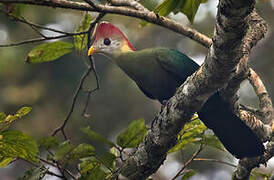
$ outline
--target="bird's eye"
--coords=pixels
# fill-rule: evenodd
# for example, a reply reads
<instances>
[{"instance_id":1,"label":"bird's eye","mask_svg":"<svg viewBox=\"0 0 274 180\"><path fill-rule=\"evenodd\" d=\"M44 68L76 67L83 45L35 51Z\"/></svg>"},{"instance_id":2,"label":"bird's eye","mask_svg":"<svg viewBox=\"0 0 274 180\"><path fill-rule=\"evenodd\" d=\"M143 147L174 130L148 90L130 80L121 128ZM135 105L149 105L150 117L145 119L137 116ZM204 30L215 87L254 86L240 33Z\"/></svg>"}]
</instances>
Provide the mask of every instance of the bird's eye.
<instances>
[{"instance_id":1,"label":"bird's eye","mask_svg":"<svg viewBox=\"0 0 274 180\"><path fill-rule=\"evenodd\" d=\"M111 42L109 38L105 38L104 40L104 44L108 46L109 44L110 46Z\"/></svg>"}]
</instances>

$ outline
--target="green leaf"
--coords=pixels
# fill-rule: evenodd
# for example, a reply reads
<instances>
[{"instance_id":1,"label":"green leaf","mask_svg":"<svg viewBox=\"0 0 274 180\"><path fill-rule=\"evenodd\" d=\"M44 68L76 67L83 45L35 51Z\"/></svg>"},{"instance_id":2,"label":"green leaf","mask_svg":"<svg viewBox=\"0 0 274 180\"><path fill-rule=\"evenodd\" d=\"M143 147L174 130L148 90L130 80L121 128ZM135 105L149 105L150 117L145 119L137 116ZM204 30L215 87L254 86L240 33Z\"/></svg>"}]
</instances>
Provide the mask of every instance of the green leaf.
<instances>
[{"instance_id":1,"label":"green leaf","mask_svg":"<svg viewBox=\"0 0 274 180\"><path fill-rule=\"evenodd\" d=\"M47 170L44 166L39 166L41 167L34 168L29 170L25 172L23 177L17 179L20 180L42 180L46 174Z\"/></svg>"},{"instance_id":2,"label":"green leaf","mask_svg":"<svg viewBox=\"0 0 274 180\"><path fill-rule=\"evenodd\" d=\"M185 14L191 23L193 23L194 19L194 18L201 3L205 3L207 0L187 0L183 2L186 2L182 4L181 8L181 12Z\"/></svg>"},{"instance_id":3,"label":"green leaf","mask_svg":"<svg viewBox=\"0 0 274 180\"><path fill-rule=\"evenodd\" d=\"M111 148L112 147L116 145L114 143L110 141L106 138L100 134L90 129L89 125L88 127L84 128L81 129L81 131L87 135L88 135L88 136L91 140L95 140L96 141L101 142L107 145Z\"/></svg>"},{"instance_id":4,"label":"green leaf","mask_svg":"<svg viewBox=\"0 0 274 180\"><path fill-rule=\"evenodd\" d=\"M69 155L68 159L71 161L75 161L80 159L83 158L87 157L92 156L95 154L95 150L94 147L88 144L83 144L85 143L81 144L80 144L69 153Z\"/></svg>"},{"instance_id":5,"label":"green leaf","mask_svg":"<svg viewBox=\"0 0 274 180\"><path fill-rule=\"evenodd\" d=\"M142 141L146 134L147 130L146 128L144 119L139 119L133 121L126 130L117 137L117 144L123 148L133 148L138 146Z\"/></svg>"},{"instance_id":6,"label":"green leaf","mask_svg":"<svg viewBox=\"0 0 274 180\"><path fill-rule=\"evenodd\" d=\"M100 166L100 162L99 164L98 162L95 158L91 157L86 157L88 158L83 158L79 160L83 161L79 164L79 168L81 175L85 175L94 168L98 166Z\"/></svg>"},{"instance_id":7,"label":"green leaf","mask_svg":"<svg viewBox=\"0 0 274 180\"><path fill-rule=\"evenodd\" d=\"M29 114L29 112L33 109L30 107L23 107L17 111L16 115L20 117L20 118L28 114Z\"/></svg>"},{"instance_id":8,"label":"green leaf","mask_svg":"<svg viewBox=\"0 0 274 180\"><path fill-rule=\"evenodd\" d=\"M59 145L56 152L55 151L55 156L54 156L56 160L62 160L66 158L66 154L67 156L73 149L74 148L73 145L72 146L69 140L68 140L66 141L65 141Z\"/></svg>"},{"instance_id":9,"label":"green leaf","mask_svg":"<svg viewBox=\"0 0 274 180\"><path fill-rule=\"evenodd\" d=\"M166 16L172 12L177 6L180 0L167 0L163 1L159 6L158 5L154 11L160 15L162 16Z\"/></svg>"},{"instance_id":10,"label":"green leaf","mask_svg":"<svg viewBox=\"0 0 274 180\"><path fill-rule=\"evenodd\" d=\"M204 131L208 128L198 119L196 119L186 124L182 130L180 132L178 136L178 141L176 145L169 151L169 153L185 149L189 144L194 143L201 143L204 137Z\"/></svg>"},{"instance_id":11,"label":"green leaf","mask_svg":"<svg viewBox=\"0 0 274 180\"><path fill-rule=\"evenodd\" d=\"M185 173L184 174L181 179L182 180L186 180L193 176L197 173L195 170L191 169L189 170Z\"/></svg>"},{"instance_id":12,"label":"green leaf","mask_svg":"<svg viewBox=\"0 0 274 180\"><path fill-rule=\"evenodd\" d=\"M218 138L214 135L206 135L204 140L204 144L208 146L210 146L214 148L218 149L222 151L226 151L223 145Z\"/></svg>"},{"instance_id":13,"label":"green leaf","mask_svg":"<svg viewBox=\"0 0 274 180\"><path fill-rule=\"evenodd\" d=\"M116 156L114 154L107 152L105 153L104 153L100 156L99 157L100 161L104 164L103 165L109 168L112 168L113 166L114 161L116 160Z\"/></svg>"},{"instance_id":14,"label":"green leaf","mask_svg":"<svg viewBox=\"0 0 274 180\"><path fill-rule=\"evenodd\" d=\"M12 123L18 119L21 118L27 114L31 111L31 108L29 107L22 107L20 110L19 109L15 115L10 115L6 116L4 113L0 113L0 131L7 130L5 129L9 128Z\"/></svg>"},{"instance_id":15,"label":"green leaf","mask_svg":"<svg viewBox=\"0 0 274 180\"><path fill-rule=\"evenodd\" d=\"M3 157L0 161L0 168L2 168L10 164L15 158L7 157Z\"/></svg>"},{"instance_id":16,"label":"green leaf","mask_svg":"<svg viewBox=\"0 0 274 180\"><path fill-rule=\"evenodd\" d=\"M250 174L249 179L250 180L256 180L254 175Z\"/></svg>"},{"instance_id":17,"label":"green leaf","mask_svg":"<svg viewBox=\"0 0 274 180\"><path fill-rule=\"evenodd\" d=\"M29 52L26 61L28 63L36 63L47 62L55 60L60 57L72 51L73 45L72 43L60 41L56 41L58 42L46 43L44 43L37 46Z\"/></svg>"},{"instance_id":18,"label":"green leaf","mask_svg":"<svg viewBox=\"0 0 274 180\"><path fill-rule=\"evenodd\" d=\"M252 170L251 175L251 177L252 175L255 180L257 176L259 178L257 179L262 179L266 180L270 178L271 174L267 173L263 173L255 170Z\"/></svg>"},{"instance_id":19,"label":"green leaf","mask_svg":"<svg viewBox=\"0 0 274 180\"><path fill-rule=\"evenodd\" d=\"M7 11L9 14L18 18L20 18L25 6L24 4L19 4L8 3L4 4L5 6L6 13Z\"/></svg>"},{"instance_id":20,"label":"green leaf","mask_svg":"<svg viewBox=\"0 0 274 180\"><path fill-rule=\"evenodd\" d=\"M140 0L139 3L140 3L149 10L153 10L157 5L158 4L158 0Z\"/></svg>"},{"instance_id":21,"label":"green leaf","mask_svg":"<svg viewBox=\"0 0 274 180\"><path fill-rule=\"evenodd\" d=\"M46 136L48 137L44 137L38 140L38 146L41 148L49 149L57 147L60 143L60 141L57 137L51 136Z\"/></svg>"},{"instance_id":22,"label":"green leaf","mask_svg":"<svg viewBox=\"0 0 274 180\"><path fill-rule=\"evenodd\" d=\"M79 169L81 174L81 178L80 176L79 180L101 180L105 179L106 175L106 173L99 167L101 166L100 163L93 158L86 158L82 160L82 161L79 165Z\"/></svg>"},{"instance_id":23,"label":"green leaf","mask_svg":"<svg viewBox=\"0 0 274 180\"><path fill-rule=\"evenodd\" d=\"M164 0L163 2L156 7L154 11L160 15L162 16L166 16L172 12L175 14L176 14L179 12L181 12L187 16L188 20L192 23L193 23L194 18L201 3L204 3L208 1L206 0Z\"/></svg>"},{"instance_id":24,"label":"green leaf","mask_svg":"<svg viewBox=\"0 0 274 180\"><path fill-rule=\"evenodd\" d=\"M88 30L92 20L93 19L91 15L87 12L86 12L84 17L83 18L81 22L75 31L75 33L84 32ZM87 32L86 34L78 35L74 36L74 46L76 50L80 51L84 49L87 45L87 36L88 38Z\"/></svg>"},{"instance_id":25,"label":"green leaf","mask_svg":"<svg viewBox=\"0 0 274 180\"><path fill-rule=\"evenodd\" d=\"M27 135L22 132L14 130L6 130L0 133L0 159L6 161L7 161L7 158L22 158L30 161L37 162L37 158L38 148L36 143L31 137ZM1 163L5 163L2 160Z\"/></svg>"},{"instance_id":26,"label":"green leaf","mask_svg":"<svg viewBox=\"0 0 274 180\"><path fill-rule=\"evenodd\" d=\"M5 120L6 116L6 114L2 112L0 112L0 122Z\"/></svg>"},{"instance_id":27,"label":"green leaf","mask_svg":"<svg viewBox=\"0 0 274 180\"><path fill-rule=\"evenodd\" d=\"M11 14L14 16L19 18L19 16L20 18L25 7L25 5L23 4L16 4L15 6L14 4L13 10Z\"/></svg>"}]
</instances>

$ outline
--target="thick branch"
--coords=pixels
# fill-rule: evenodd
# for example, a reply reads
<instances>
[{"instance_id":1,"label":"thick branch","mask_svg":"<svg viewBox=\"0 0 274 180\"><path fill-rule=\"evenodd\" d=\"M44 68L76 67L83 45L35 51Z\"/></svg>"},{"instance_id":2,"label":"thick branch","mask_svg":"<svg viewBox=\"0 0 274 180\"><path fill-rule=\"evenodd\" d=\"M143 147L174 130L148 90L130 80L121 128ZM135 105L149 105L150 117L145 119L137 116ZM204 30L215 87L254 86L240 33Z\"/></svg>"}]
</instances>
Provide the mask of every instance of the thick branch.
<instances>
[{"instance_id":1,"label":"thick branch","mask_svg":"<svg viewBox=\"0 0 274 180\"><path fill-rule=\"evenodd\" d=\"M242 40L246 33L248 25L247 24L247 16L252 12L255 2L251 0L247 1L231 1L221 0L219 4L219 10L217 16L216 30L213 40L213 46L211 46L204 65L194 74L186 80L186 82L179 88L174 96L169 100L156 117L152 129L148 133L143 144L141 145L133 156L129 158L122 168L121 173L131 179L144 179L151 174L154 173L163 162L167 154L167 151L176 143L177 135L187 121L191 118L192 114L200 108L210 95L218 89L223 87L230 79L238 64L243 55L244 57Z\"/></svg>"},{"instance_id":2,"label":"thick branch","mask_svg":"<svg viewBox=\"0 0 274 180\"><path fill-rule=\"evenodd\" d=\"M258 41L262 39L265 35L267 31L267 25L265 21L259 16L255 10L248 16L248 27L249 25L248 31L246 35L243 40L244 42L244 51L245 53L238 66L236 70L235 75L228 84L226 88L223 91L223 95L227 101L231 103L234 107L235 111L239 110L238 109L237 101L238 99L237 92L240 87L241 82L247 78L249 74L249 69L247 64L249 57L249 53L251 48L256 45Z\"/></svg>"},{"instance_id":3,"label":"thick branch","mask_svg":"<svg viewBox=\"0 0 274 180\"><path fill-rule=\"evenodd\" d=\"M176 142L177 134L192 115L196 111L200 108L210 95L228 83L234 75L240 60L248 56L252 46L250 44L246 45L243 40L248 30L248 18L254 7L254 0L220 0L216 26L213 41L213 46L211 46L204 65L194 74L180 87L175 95L163 106L161 111L155 118L155 122L144 141L133 156L128 159L121 169L121 173L131 179L144 179L157 170L159 166L163 163L168 151ZM55 7L106 13L119 14L138 18L167 28L173 31L184 35L192 39L206 47L210 46L212 42L211 39L191 28L183 26L167 18L158 15L152 12L131 9L124 7L116 7L108 5L102 5L94 3L90 6L89 4L63 0L40 1L34 0L0 0L0 2L19 3Z\"/></svg>"}]
</instances>

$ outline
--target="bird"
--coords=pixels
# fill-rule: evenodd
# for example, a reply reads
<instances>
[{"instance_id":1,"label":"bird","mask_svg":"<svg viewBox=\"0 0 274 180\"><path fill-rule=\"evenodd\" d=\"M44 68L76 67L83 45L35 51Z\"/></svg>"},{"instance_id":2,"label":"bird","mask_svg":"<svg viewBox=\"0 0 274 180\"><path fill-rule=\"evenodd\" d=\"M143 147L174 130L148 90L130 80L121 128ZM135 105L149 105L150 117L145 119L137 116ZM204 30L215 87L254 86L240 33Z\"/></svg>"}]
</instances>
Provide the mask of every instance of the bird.
<instances>
[{"instance_id":1,"label":"bird","mask_svg":"<svg viewBox=\"0 0 274 180\"><path fill-rule=\"evenodd\" d=\"M142 92L149 98L157 100L163 104L174 95L177 88L184 83L187 78L199 69L199 65L189 57L183 53L175 49L161 47L136 50L129 41L125 34L116 26L108 22L102 21L95 30L95 38L92 44L88 50L88 56L96 54L102 54L119 66L122 71L133 80ZM249 157L261 156L265 150L263 143L256 135L231 109L229 103L224 100L218 91L208 99L197 113L200 119L208 128L212 130L222 143L227 150L234 156L239 159Z\"/></svg>"}]
</instances>

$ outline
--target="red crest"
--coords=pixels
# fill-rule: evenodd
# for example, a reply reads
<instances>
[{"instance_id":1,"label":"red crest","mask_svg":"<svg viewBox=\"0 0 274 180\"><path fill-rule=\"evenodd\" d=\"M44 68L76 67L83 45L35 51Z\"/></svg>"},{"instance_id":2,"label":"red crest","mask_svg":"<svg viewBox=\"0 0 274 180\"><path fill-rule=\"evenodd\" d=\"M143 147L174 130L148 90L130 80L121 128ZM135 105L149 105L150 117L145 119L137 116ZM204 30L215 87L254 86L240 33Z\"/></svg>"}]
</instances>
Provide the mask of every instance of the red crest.
<instances>
[{"instance_id":1,"label":"red crest","mask_svg":"<svg viewBox=\"0 0 274 180\"><path fill-rule=\"evenodd\" d=\"M123 39L127 42L129 47L133 50L135 50L135 49L131 44L127 38L119 28L110 23L106 22L102 22L101 25L100 23L96 30L96 34L95 43L98 39L105 38L109 38L115 36L121 37Z\"/></svg>"}]
</instances>

